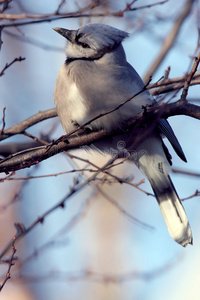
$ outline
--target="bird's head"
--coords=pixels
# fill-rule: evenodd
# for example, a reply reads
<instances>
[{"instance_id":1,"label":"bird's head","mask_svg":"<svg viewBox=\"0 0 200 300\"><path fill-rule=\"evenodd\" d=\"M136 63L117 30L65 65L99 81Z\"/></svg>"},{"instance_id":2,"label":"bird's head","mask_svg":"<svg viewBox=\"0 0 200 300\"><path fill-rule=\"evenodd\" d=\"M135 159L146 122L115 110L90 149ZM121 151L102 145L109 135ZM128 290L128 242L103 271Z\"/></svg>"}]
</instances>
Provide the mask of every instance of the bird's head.
<instances>
[{"instance_id":1,"label":"bird's head","mask_svg":"<svg viewBox=\"0 0 200 300\"><path fill-rule=\"evenodd\" d=\"M66 50L67 57L71 59L98 59L107 53L118 47L121 43L128 35L128 33L115 28L108 25L97 23L89 24L82 27L76 30L70 30L62 28L57 27L53 29L57 32L63 36L68 40L68 44Z\"/></svg>"}]
</instances>

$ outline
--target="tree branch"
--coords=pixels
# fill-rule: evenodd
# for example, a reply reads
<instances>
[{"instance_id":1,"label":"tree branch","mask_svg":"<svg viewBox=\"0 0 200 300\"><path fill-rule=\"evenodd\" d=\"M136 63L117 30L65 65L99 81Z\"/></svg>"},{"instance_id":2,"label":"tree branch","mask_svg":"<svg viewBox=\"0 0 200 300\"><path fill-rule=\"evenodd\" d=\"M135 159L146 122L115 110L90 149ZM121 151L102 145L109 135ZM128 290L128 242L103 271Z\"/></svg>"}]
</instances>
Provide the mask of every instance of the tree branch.
<instances>
[{"instance_id":1,"label":"tree branch","mask_svg":"<svg viewBox=\"0 0 200 300\"><path fill-rule=\"evenodd\" d=\"M84 7L79 9L78 10L74 12L64 13L60 13L60 4L55 12L48 14L35 15L23 14L0 14L0 19L5 20L9 20L13 21L17 20L21 20L25 19L27 21L8 23L0 26L0 30L6 27L12 27L21 26L38 23L49 22L54 21L59 19L76 18L80 18L103 17L109 16L118 17L123 17L124 13L132 11L139 10L152 7L156 5L161 5L167 2L169 0L165 0L151 4L148 4L143 6L135 7L133 9L132 4L134 3L127 3L124 9L123 10L115 11L109 10L111 11L92 13L85 13L89 10L91 10L95 8L100 7L98 1L93 0L93 1ZM61 4L62 6L62 1Z\"/></svg>"},{"instance_id":2,"label":"tree branch","mask_svg":"<svg viewBox=\"0 0 200 300\"><path fill-rule=\"evenodd\" d=\"M20 57L16 58L10 63L8 64L7 62L5 66L0 73L0 76L2 76L6 73L4 73L6 69L7 69L13 64L18 61L20 62L26 59L24 57L23 59L20 55Z\"/></svg>"},{"instance_id":3,"label":"tree branch","mask_svg":"<svg viewBox=\"0 0 200 300\"><path fill-rule=\"evenodd\" d=\"M187 74L185 75L180 77L174 78L169 79L169 78L153 83L148 85L147 87L150 91L152 95L158 95L170 92L170 91L179 90L184 87L185 82L187 79ZM200 71L198 72L196 72L193 77L192 77L190 82L190 86L199 85L200 83Z\"/></svg>"},{"instance_id":4,"label":"tree branch","mask_svg":"<svg viewBox=\"0 0 200 300\"><path fill-rule=\"evenodd\" d=\"M183 4L183 8L176 20L171 30L163 42L163 44L159 54L156 57L156 58L146 73L143 79L145 81L143 82L147 82L149 80L150 76L152 76L158 68L161 63L173 45L176 39L180 29L183 23L190 13L192 6L195 1L196 0L187 0L186 3Z\"/></svg>"},{"instance_id":5,"label":"tree branch","mask_svg":"<svg viewBox=\"0 0 200 300\"><path fill-rule=\"evenodd\" d=\"M43 223L46 217L56 210L60 208L64 208L66 202L77 192L81 190L91 182L95 180L98 174L100 173L107 168L108 165L113 163L114 159L112 159L107 163L103 166L104 167L98 169L93 175L84 181L80 183L78 182L73 185L70 189L66 196L60 200L60 201L52 206L36 220L26 228L22 223L15 224L16 229L17 227L17 232L14 237L15 242L16 241L20 239L26 234L32 230L37 224L42 223ZM3 250L0 254L0 259L4 256L13 244L13 239L12 239Z\"/></svg>"},{"instance_id":6,"label":"tree branch","mask_svg":"<svg viewBox=\"0 0 200 300\"><path fill-rule=\"evenodd\" d=\"M186 79L184 83L184 86L183 91L181 96L181 100L184 101L185 101L187 96L189 87L193 77L197 70L198 64L199 66L200 58L200 51L198 55L198 56L194 58L195 60L192 68L190 72L186 77Z\"/></svg>"},{"instance_id":7,"label":"tree branch","mask_svg":"<svg viewBox=\"0 0 200 300\"><path fill-rule=\"evenodd\" d=\"M48 158L64 151L67 151L79 148L85 146L90 146L98 141L107 139L113 136L117 136L123 140L124 132L106 132L105 129L97 132L83 133L78 136L64 136L57 141L51 143L46 146L42 146L35 148L22 151L9 156L5 159L0 162L0 172L7 172L14 171L28 167L38 163ZM159 120L161 117L168 118L169 116L180 115L186 115L200 120L200 106L195 105L189 103L185 101L179 101L169 104L163 104L158 107L153 107L146 112L141 114L127 123L127 127L132 132L133 130L132 136L134 137L133 142L137 143L147 135L156 125L155 120ZM152 125L147 127L149 128L144 130L143 126L148 123Z\"/></svg>"},{"instance_id":8,"label":"tree branch","mask_svg":"<svg viewBox=\"0 0 200 300\"><path fill-rule=\"evenodd\" d=\"M8 268L5 278L3 282L0 286L0 293L4 287L6 283L11 277L11 270L12 266L16 263L14 263L16 250L15 245L15 239L16 241L15 237L14 237L11 242L12 249L12 253L11 257L8 261Z\"/></svg>"},{"instance_id":9,"label":"tree branch","mask_svg":"<svg viewBox=\"0 0 200 300\"><path fill-rule=\"evenodd\" d=\"M50 110L41 111L36 114L17 124L3 131L3 132L0 136L0 141L5 139L14 135L23 133L26 129L44 120L57 116L57 114L56 109L48 109Z\"/></svg>"}]
</instances>

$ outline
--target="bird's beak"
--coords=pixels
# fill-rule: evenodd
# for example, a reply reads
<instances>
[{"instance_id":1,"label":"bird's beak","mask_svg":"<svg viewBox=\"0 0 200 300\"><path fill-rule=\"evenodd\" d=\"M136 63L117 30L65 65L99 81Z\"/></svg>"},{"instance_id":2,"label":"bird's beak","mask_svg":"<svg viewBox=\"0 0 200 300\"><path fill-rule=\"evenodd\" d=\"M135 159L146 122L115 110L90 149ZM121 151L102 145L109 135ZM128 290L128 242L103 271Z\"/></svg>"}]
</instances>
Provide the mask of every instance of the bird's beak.
<instances>
[{"instance_id":1,"label":"bird's beak","mask_svg":"<svg viewBox=\"0 0 200 300\"><path fill-rule=\"evenodd\" d=\"M69 30L64 28L56 27L52 29L54 30L61 35L71 42L74 43L76 35L76 30Z\"/></svg>"}]
</instances>

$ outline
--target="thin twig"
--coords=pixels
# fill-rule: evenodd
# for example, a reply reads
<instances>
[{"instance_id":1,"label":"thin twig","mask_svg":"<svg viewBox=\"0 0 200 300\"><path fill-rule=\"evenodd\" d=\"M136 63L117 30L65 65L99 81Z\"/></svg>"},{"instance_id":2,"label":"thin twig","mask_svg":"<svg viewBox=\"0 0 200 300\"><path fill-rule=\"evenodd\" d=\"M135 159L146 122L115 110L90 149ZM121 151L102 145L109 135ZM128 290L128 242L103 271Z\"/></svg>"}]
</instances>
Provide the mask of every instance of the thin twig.
<instances>
[{"instance_id":1,"label":"thin twig","mask_svg":"<svg viewBox=\"0 0 200 300\"><path fill-rule=\"evenodd\" d=\"M64 198L56 204L54 205L49 209L30 225L26 227L22 224L17 224L16 229L17 227L17 232L15 236L15 241L19 240L21 238L26 234L30 232L36 225L44 222L45 218L53 212L60 208L64 208L66 202L77 192L81 190L85 187L91 182L94 181L98 174L102 171L116 159L114 158L113 158L101 168L96 172L91 177L87 179L82 183L75 183L70 189L70 190ZM12 245L13 243L13 238L6 246L0 254L0 259L5 255Z\"/></svg>"},{"instance_id":2,"label":"thin twig","mask_svg":"<svg viewBox=\"0 0 200 300\"><path fill-rule=\"evenodd\" d=\"M56 232L49 238L47 242L46 242L38 248L31 254L25 258L19 261L23 266L27 263L29 263L31 259L33 259L46 249L52 249L52 246L56 247L56 245L60 246L61 244L58 240L59 236L64 235L62 234L67 235L70 231L73 228L80 222L87 213L88 209L91 204L93 204L96 199L95 197L96 191L93 191L91 195L85 200L78 211L75 215L71 217L71 220ZM68 238L64 244L68 243Z\"/></svg>"},{"instance_id":3,"label":"thin twig","mask_svg":"<svg viewBox=\"0 0 200 300\"><path fill-rule=\"evenodd\" d=\"M200 173L196 172L189 171L185 170L183 170L172 168L172 172L178 174L180 174L188 176L200 177Z\"/></svg>"},{"instance_id":4,"label":"thin twig","mask_svg":"<svg viewBox=\"0 0 200 300\"><path fill-rule=\"evenodd\" d=\"M56 17L56 15L59 19L59 16L65 17L70 16L72 17L78 14L80 14L88 10L89 9L93 8L98 5L93 2L93 1L89 4L88 4L82 8L81 8L75 12L65 13L62 14L60 13L59 12L60 7L62 6L64 2L62 0L56 11L56 12L45 14L6 14L0 14L0 19L7 20L13 20L32 19L36 19L46 21L44 20L49 19L52 17ZM20 26L16 23L13 25L18 26ZM5 27L7 27L6 25Z\"/></svg>"},{"instance_id":5,"label":"thin twig","mask_svg":"<svg viewBox=\"0 0 200 300\"><path fill-rule=\"evenodd\" d=\"M185 76L182 76L174 78L167 78L163 80L158 81L154 83L150 83L147 87L149 89L151 89L156 88L154 89L161 87L165 87L172 84L179 83L183 83L184 85L185 80L187 75L183 75ZM192 78L192 80L200 79L200 71L196 72ZM159 91L158 89L157 93ZM191 85L191 82L190 83Z\"/></svg>"},{"instance_id":6,"label":"thin twig","mask_svg":"<svg viewBox=\"0 0 200 300\"><path fill-rule=\"evenodd\" d=\"M20 62L26 59L24 57L23 59L20 55L20 57L16 58L10 63L8 64L7 62L5 66L0 73L0 76L2 76L6 73L4 73L6 69L7 69L13 64L18 61Z\"/></svg>"},{"instance_id":7,"label":"thin twig","mask_svg":"<svg viewBox=\"0 0 200 300\"><path fill-rule=\"evenodd\" d=\"M195 197L199 197L200 195L200 191L198 190L196 190L195 193L190 196L186 197L187 198L182 198L181 201L183 201L191 199Z\"/></svg>"},{"instance_id":8,"label":"thin twig","mask_svg":"<svg viewBox=\"0 0 200 300\"><path fill-rule=\"evenodd\" d=\"M11 274L10 274L12 266L16 263L14 263L15 257L14 257L16 252L15 243L16 239L15 236L12 240L11 245L12 243L12 254L10 259L9 260L9 264L6 276L3 282L0 286L0 292L1 292L5 285L7 281L11 278Z\"/></svg>"},{"instance_id":9,"label":"thin twig","mask_svg":"<svg viewBox=\"0 0 200 300\"><path fill-rule=\"evenodd\" d=\"M22 134L32 139L36 142L41 144L46 145L48 144L48 142L40 138L38 138L35 136L34 136L31 134L25 131L23 132L22 133Z\"/></svg>"},{"instance_id":10,"label":"thin twig","mask_svg":"<svg viewBox=\"0 0 200 300\"><path fill-rule=\"evenodd\" d=\"M13 0L1 0L0 3L1 4L3 4L3 7L0 11L2 13L7 9L9 8L9 3Z\"/></svg>"},{"instance_id":11,"label":"thin twig","mask_svg":"<svg viewBox=\"0 0 200 300\"><path fill-rule=\"evenodd\" d=\"M67 18L76 16L80 17L80 14L96 7L99 6L98 2L96 1L91 1L91 3L82 8L79 8L76 12L64 13L60 13L60 9L65 2L65 0L62 0L58 6L58 7L55 12L47 14L6 14L0 13L0 19L5 20L12 20L33 19L38 19L45 21L46 19L50 19L52 17L57 17L58 20L59 18L60 17L64 18L63 17ZM165 4L169 0L165 0L158 2L136 7L131 7L134 1L133 2L129 4L127 3L125 8L122 10L118 12L115 11L111 12L106 12L106 14L94 14L94 16L102 16L100 17L107 15L122 16L122 13L130 11L141 10L141 9L150 8L154 6L159 5ZM15 23L15 27L20 25Z\"/></svg>"},{"instance_id":12,"label":"thin twig","mask_svg":"<svg viewBox=\"0 0 200 300\"><path fill-rule=\"evenodd\" d=\"M169 65L168 67L165 71L164 80L167 80L169 78L169 74L171 70L171 68Z\"/></svg>"},{"instance_id":13,"label":"thin twig","mask_svg":"<svg viewBox=\"0 0 200 300\"><path fill-rule=\"evenodd\" d=\"M7 27L16 27L33 24L47 22L51 22L59 19L76 18L81 18L85 17L86 18L99 17L101 18L106 16L123 17L124 13L125 12L142 9L149 8L156 5L164 4L168 0L164 0L159 2L142 6L140 7L136 7L131 9L127 9L127 5L124 10L116 11L108 11L105 13L85 13L89 10L91 10L99 6L98 1L93 1L89 4L82 8L77 10L76 12L63 13L57 12L58 11L48 14L35 15L21 14L22 15L16 14L0 14L0 19L11 20L17 20L26 19L29 21L20 22L16 22L4 24L0 26L0 30Z\"/></svg>"},{"instance_id":14,"label":"thin twig","mask_svg":"<svg viewBox=\"0 0 200 300\"><path fill-rule=\"evenodd\" d=\"M186 96L187 98L188 91L191 81L194 76L195 72L196 73L198 65L199 65L200 59L200 51L198 55L198 56L194 58L194 63L192 68L190 72L186 78L184 85L183 91L181 96L181 100L184 101L186 101Z\"/></svg>"},{"instance_id":15,"label":"thin twig","mask_svg":"<svg viewBox=\"0 0 200 300\"><path fill-rule=\"evenodd\" d=\"M128 4L127 5L125 12L126 11L132 11L144 9L149 8L160 5L162 5L169 1L170 0L165 0L161 1L153 3L140 6L135 7L131 7L132 5L133 4L134 4L135 1L133 1L132 0L132 4Z\"/></svg>"},{"instance_id":16,"label":"thin twig","mask_svg":"<svg viewBox=\"0 0 200 300\"><path fill-rule=\"evenodd\" d=\"M60 172L51 174L39 175L33 176L35 175L29 175L25 177L11 177L15 175L15 173L14 172L10 174L4 178L0 178L0 182L9 181L18 181L34 179L39 179L43 178L56 177L61 175L65 175L67 174L88 172L92 173L96 172L96 170L89 168L82 168L80 169L74 169L67 171Z\"/></svg>"},{"instance_id":17,"label":"thin twig","mask_svg":"<svg viewBox=\"0 0 200 300\"><path fill-rule=\"evenodd\" d=\"M56 15L60 13L60 10L62 6L63 6L66 1L67 0L61 0L61 1L58 6L58 7L55 12Z\"/></svg>"},{"instance_id":18,"label":"thin twig","mask_svg":"<svg viewBox=\"0 0 200 300\"><path fill-rule=\"evenodd\" d=\"M34 115L15 125L9 128L4 130L3 134L0 137L0 141L5 139L16 134L22 133L28 128L44 120L57 116L57 114L56 109L47 109L49 110L41 111L39 112Z\"/></svg>"},{"instance_id":19,"label":"thin twig","mask_svg":"<svg viewBox=\"0 0 200 300\"><path fill-rule=\"evenodd\" d=\"M97 187L97 188L102 196L113 205L121 212L125 215L133 222L143 228L148 230L152 230L155 229L155 228L148 224L142 221L135 217L124 209L120 204L98 186Z\"/></svg>"},{"instance_id":20,"label":"thin twig","mask_svg":"<svg viewBox=\"0 0 200 300\"><path fill-rule=\"evenodd\" d=\"M5 122L5 112L6 108L4 105L3 110L2 124L3 122L2 127L2 129L0 131L0 137L3 133L5 128L6 123Z\"/></svg>"},{"instance_id":21,"label":"thin twig","mask_svg":"<svg viewBox=\"0 0 200 300\"><path fill-rule=\"evenodd\" d=\"M164 41L161 49L159 54L155 56L157 57L156 58L146 73L143 80L145 81L146 83L150 76L152 76L158 68L173 45L177 37L181 27L183 23L190 13L192 6L195 1L196 0L187 0L186 3L183 4L183 6L182 10L176 20L171 30L167 36Z\"/></svg>"},{"instance_id":22,"label":"thin twig","mask_svg":"<svg viewBox=\"0 0 200 300\"><path fill-rule=\"evenodd\" d=\"M151 270L145 271L139 271L131 270L131 271L118 274L105 273L101 273L94 271L90 268L91 269L81 269L80 271L66 272L46 272L46 274L29 275L21 273L19 278L23 279L26 282L42 282L48 280L62 280L66 282L72 283L73 282L89 280L97 283L108 284L120 284L128 282L132 280L136 280L137 279L142 280L148 282L163 275L166 275L166 272L170 270L176 266L178 261L177 259L171 260L160 267L155 268Z\"/></svg>"}]
</instances>

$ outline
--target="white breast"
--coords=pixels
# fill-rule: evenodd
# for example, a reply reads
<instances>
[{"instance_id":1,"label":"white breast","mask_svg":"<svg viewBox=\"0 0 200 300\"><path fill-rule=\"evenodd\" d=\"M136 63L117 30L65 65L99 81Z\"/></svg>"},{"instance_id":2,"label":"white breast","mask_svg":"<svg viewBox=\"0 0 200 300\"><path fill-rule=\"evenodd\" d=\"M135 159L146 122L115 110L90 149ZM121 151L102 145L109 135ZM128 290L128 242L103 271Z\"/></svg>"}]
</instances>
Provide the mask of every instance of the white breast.
<instances>
[{"instance_id":1,"label":"white breast","mask_svg":"<svg viewBox=\"0 0 200 300\"><path fill-rule=\"evenodd\" d=\"M67 104L71 107L71 118L80 124L80 123L84 122L86 116L86 112L87 112L85 100L82 97L75 83L72 83L69 89L68 96Z\"/></svg>"},{"instance_id":2,"label":"white breast","mask_svg":"<svg viewBox=\"0 0 200 300\"><path fill-rule=\"evenodd\" d=\"M75 82L73 82L71 77L69 77L66 66L64 64L59 72L56 83L55 87L54 96L55 103L57 110L58 115L62 124L63 128L67 133L74 129L76 123L80 125L86 122L87 118L87 104L81 95L79 91Z\"/></svg>"}]
</instances>

